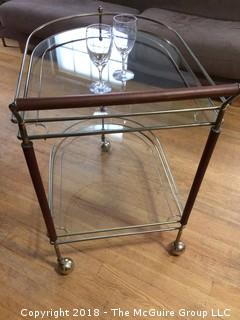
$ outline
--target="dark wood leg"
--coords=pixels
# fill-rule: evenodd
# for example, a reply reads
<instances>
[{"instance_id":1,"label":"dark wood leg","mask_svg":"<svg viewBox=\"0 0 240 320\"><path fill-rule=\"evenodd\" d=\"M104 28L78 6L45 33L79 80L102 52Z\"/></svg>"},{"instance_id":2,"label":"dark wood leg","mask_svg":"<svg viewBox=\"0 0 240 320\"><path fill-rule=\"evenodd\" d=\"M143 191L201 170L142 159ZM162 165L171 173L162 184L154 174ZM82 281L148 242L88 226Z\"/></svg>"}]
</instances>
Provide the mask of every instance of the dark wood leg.
<instances>
[{"instance_id":1,"label":"dark wood leg","mask_svg":"<svg viewBox=\"0 0 240 320\"><path fill-rule=\"evenodd\" d=\"M57 237L55 228L54 224L48 203L45 191L39 169L32 141L24 143L22 143L22 147L30 174L38 200L43 216L51 243L53 244L56 252L58 263L58 272L63 275L67 275L67 274L71 273L74 267L74 263L72 259L68 257L62 257L58 244L56 243Z\"/></svg>"},{"instance_id":2,"label":"dark wood leg","mask_svg":"<svg viewBox=\"0 0 240 320\"><path fill-rule=\"evenodd\" d=\"M210 160L214 150L217 141L220 134L220 129L211 128L202 156L200 160L196 174L194 178L186 204L182 215L181 222L181 226L178 233L175 241L171 244L170 251L171 254L177 256L181 255L185 250L185 245L183 241L180 240L182 235L183 229L187 224L194 204L202 182Z\"/></svg>"},{"instance_id":3,"label":"dark wood leg","mask_svg":"<svg viewBox=\"0 0 240 320\"><path fill-rule=\"evenodd\" d=\"M181 220L182 227L183 225L184 227L187 223L193 207L203 179L213 152L219 136L220 134L220 130L216 130L213 128L211 128L202 156L200 161L198 167L192 186L185 206Z\"/></svg>"},{"instance_id":4,"label":"dark wood leg","mask_svg":"<svg viewBox=\"0 0 240 320\"><path fill-rule=\"evenodd\" d=\"M56 231L54 225L52 217L48 203L45 191L40 173L32 142L28 142L26 143L22 143L22 147L27 164L29 172L31 176L32 181L38 200L43 216L51 243L55 243L57 239Z\"/></svg>"},{"instance_id":5,"label":"dark wood leg","mask_svg":"<svg viewBox=\"0 0 240 320\"><path fill-rule=\"evenodd\" d=\"M7 45L4 37L2 37L2 43L4 47L7 47Z\"/></svg>"}]
</instances>

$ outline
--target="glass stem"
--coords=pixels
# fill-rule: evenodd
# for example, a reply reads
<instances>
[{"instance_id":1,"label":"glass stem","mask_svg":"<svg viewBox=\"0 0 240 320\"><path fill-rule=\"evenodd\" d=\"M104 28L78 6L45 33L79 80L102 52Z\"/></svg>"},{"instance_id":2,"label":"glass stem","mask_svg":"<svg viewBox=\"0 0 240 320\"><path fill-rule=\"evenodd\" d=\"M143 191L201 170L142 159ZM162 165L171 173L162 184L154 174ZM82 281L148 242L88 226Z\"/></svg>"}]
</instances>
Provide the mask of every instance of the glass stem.
<instances>
[{"instance_id":1,"label":"glass stem","mask_svg":"<svg viewBox=\"0 0 240 320\"><path fill-rule=\"evenodd\" d=\"M103 80L102 79L102 74L104 66L100 65L102 66L98 66L99 76L99 83L103 84L102 83Z\"/></svg>"},{"instance_id":2,"label":"glass stem","mask_svg":"<svg viewBox=\"0 0 240 320\"><path fill-rule=\"evenodd\" d=\"M122 73L124 77L126 74L127 69L126 66L126 62L127 54L123 53L125 54L122 54Z\"/></svg>"}]
</instances>

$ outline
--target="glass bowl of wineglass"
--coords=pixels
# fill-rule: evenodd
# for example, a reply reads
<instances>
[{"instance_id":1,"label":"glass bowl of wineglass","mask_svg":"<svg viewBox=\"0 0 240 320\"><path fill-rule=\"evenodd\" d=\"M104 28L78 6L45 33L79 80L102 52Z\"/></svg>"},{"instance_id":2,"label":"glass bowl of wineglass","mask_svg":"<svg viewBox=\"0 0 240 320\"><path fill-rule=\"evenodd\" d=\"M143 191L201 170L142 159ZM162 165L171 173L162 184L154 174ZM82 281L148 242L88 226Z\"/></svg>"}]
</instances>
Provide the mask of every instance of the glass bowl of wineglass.
<instances>
[{"instance_id":1,"label":"glass bowl of wineglass","mask_svg":"<svg viewBox=\"0 0 240 320\"><path fill-rule=\"evenodd\" d=\"M128 14L120 14L113 17L113 37L115 46L121 55L122 61L122 70L116 70L113 74L114 78L119 81L126 81L134 78L134 73L127 69L127 59L129 54L133 48L135 43L137 31L137 19L134 15Z\"/></svg>"},{"instance_id":2,"label":"glass bowl of wineglass","mask_svg":"<svg viewBox=\"0 0 240 320\"><path fill-rule=\"evenodd\" d=\"M89 56L94 65L97 67L99 73L99 77L98 81L92 83L89 88L92 93L101 94L109 92L112 90L110 85L107 81L103 81L102 74L104 68L107 64L109 60L111 53L112 43L113 39L112 34L112 28L110 25L100 24L94 24L86 27L86 43Z\"/></svg>"}]
</instances>

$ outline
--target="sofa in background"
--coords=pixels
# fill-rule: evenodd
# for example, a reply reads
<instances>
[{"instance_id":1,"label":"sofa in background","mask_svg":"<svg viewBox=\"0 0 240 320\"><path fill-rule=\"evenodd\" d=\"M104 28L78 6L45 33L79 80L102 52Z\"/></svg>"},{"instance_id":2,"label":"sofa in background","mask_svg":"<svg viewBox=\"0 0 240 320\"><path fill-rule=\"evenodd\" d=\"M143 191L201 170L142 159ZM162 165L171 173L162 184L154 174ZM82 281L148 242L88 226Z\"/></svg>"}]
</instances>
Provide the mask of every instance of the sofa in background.
<instances>
[{"instance_id":1,"label":"sofa in background","mask_svg":"<svg viewBox=\"0 0 240 320\"><path fill-rule=\"evenodd\" d=\"M80 13L92 12L96 11L99 5L102 5L105 11L122 12L126 12L140 15L158 20L168 25L176 30L184 39L199 59L210 75L219 78L240 79L240 4L239 0L208 0L204 1L190 0L108 0L104 1L90 0L10 0L0 6L0 19L1 25L0 36L12 38L17 40L22 44L24 44L28 35L38 26L48 21L65 16Z\"/></svg>"},{"instance_id":2,"label":"sofa in background","mask_svg":"<svg viewBox=\"0 0 240 320\"><path fill-rule=\"evenodd\" d=\"M121 5L105 2L93 0L16 0L10 0L7 2L0 6L0 21L1 27L0 32L0 36L17 40L22 48L24 46L27 38L34 29L43 24L52 20L66 16L77 14L96 12L99 6L103 6L106 11L115 12L126 12L134 14L138 14L140 12L136 9ZM91 23L90 19L89 23Z\"/></svg>"}]
</instances>

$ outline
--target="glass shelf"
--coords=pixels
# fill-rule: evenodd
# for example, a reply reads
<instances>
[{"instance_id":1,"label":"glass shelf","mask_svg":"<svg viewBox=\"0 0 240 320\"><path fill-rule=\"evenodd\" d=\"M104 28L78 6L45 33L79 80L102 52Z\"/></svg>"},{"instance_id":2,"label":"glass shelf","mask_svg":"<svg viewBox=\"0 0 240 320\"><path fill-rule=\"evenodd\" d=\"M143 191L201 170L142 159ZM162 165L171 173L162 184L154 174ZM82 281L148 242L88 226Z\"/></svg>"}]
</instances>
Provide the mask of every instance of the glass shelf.
<instances>
[{"instance_id":1,"label":"glass shelf","mask_svg":"<svg viewBox=\"0 0 240 320\"><path fill-rule=\"evenodd\" d=\"M101 136L95 135L91 136L67 138L55 145L52 151L50 165L49 203L60 240L77 239L76 241L93 238L129 234L129 232L140 233L151 232L165 228L174 228L181 218L182 206L178 198L178 192L160 142L152 132L140 133L122 133L110 134L106 138L111 144L110 151L104 152L101 148ZM130 126L131 122L124 121L113 124L105 123L103 124L113 130L118 129L122 130L124 126ZM81 130L82 123L71 128L71 130ZM85 122L84 129L89 125Z\"/></svg>"},{"instance_id":2,"label":"glass shelf","mask_svg":"<svg viewBox=\"0 0 240 320\"><path fill-rule=\"evenodd\" d=\"M32 52L30 59L26 57L23 66L23 72L19 82L16 98L64 97L73 95L90 94L89 86L96 78L98 74L97 69L91 62L86 49L85 27L65 31L51 36L40 42ZM115 80L112 76L115 70L121 68L121 56L113 45L110 60L103 73L103 78L111 83L113 93L134 91L145 92L167 88L181 88L201 86L200 79L195 75L198 71L198 76L202 72L200 68L193 72L193 62L183 43L179 46L179 40L174 33L168 30L166 35L166 27L162 26L158 37L143 30L139 29L137 35L137 40L133 49L128 58L128 68L133 71L135 76L133 80L123 83ZM161 128L176 126L209 125L215 122L218 108L210 98L173 102L164 102L115 106L108 107L105 112L108 118L121 116L130 120L137 115L136 121L149 128L156 129L156 124ZM99 114L99 108L84 108L63 110L27 111L23 113L28 130L31 139L40 138L44 135L55 134L65 130L79 121L91 117L95 126L102 120L97 119L105 114ZM162 111L173 111L167 114L162 114ZM209 84L206 78L205 83ZM33 125L37 123L41 126ZM87 134L92 132L87 130Z\"/></svg>"}]
</instances>

